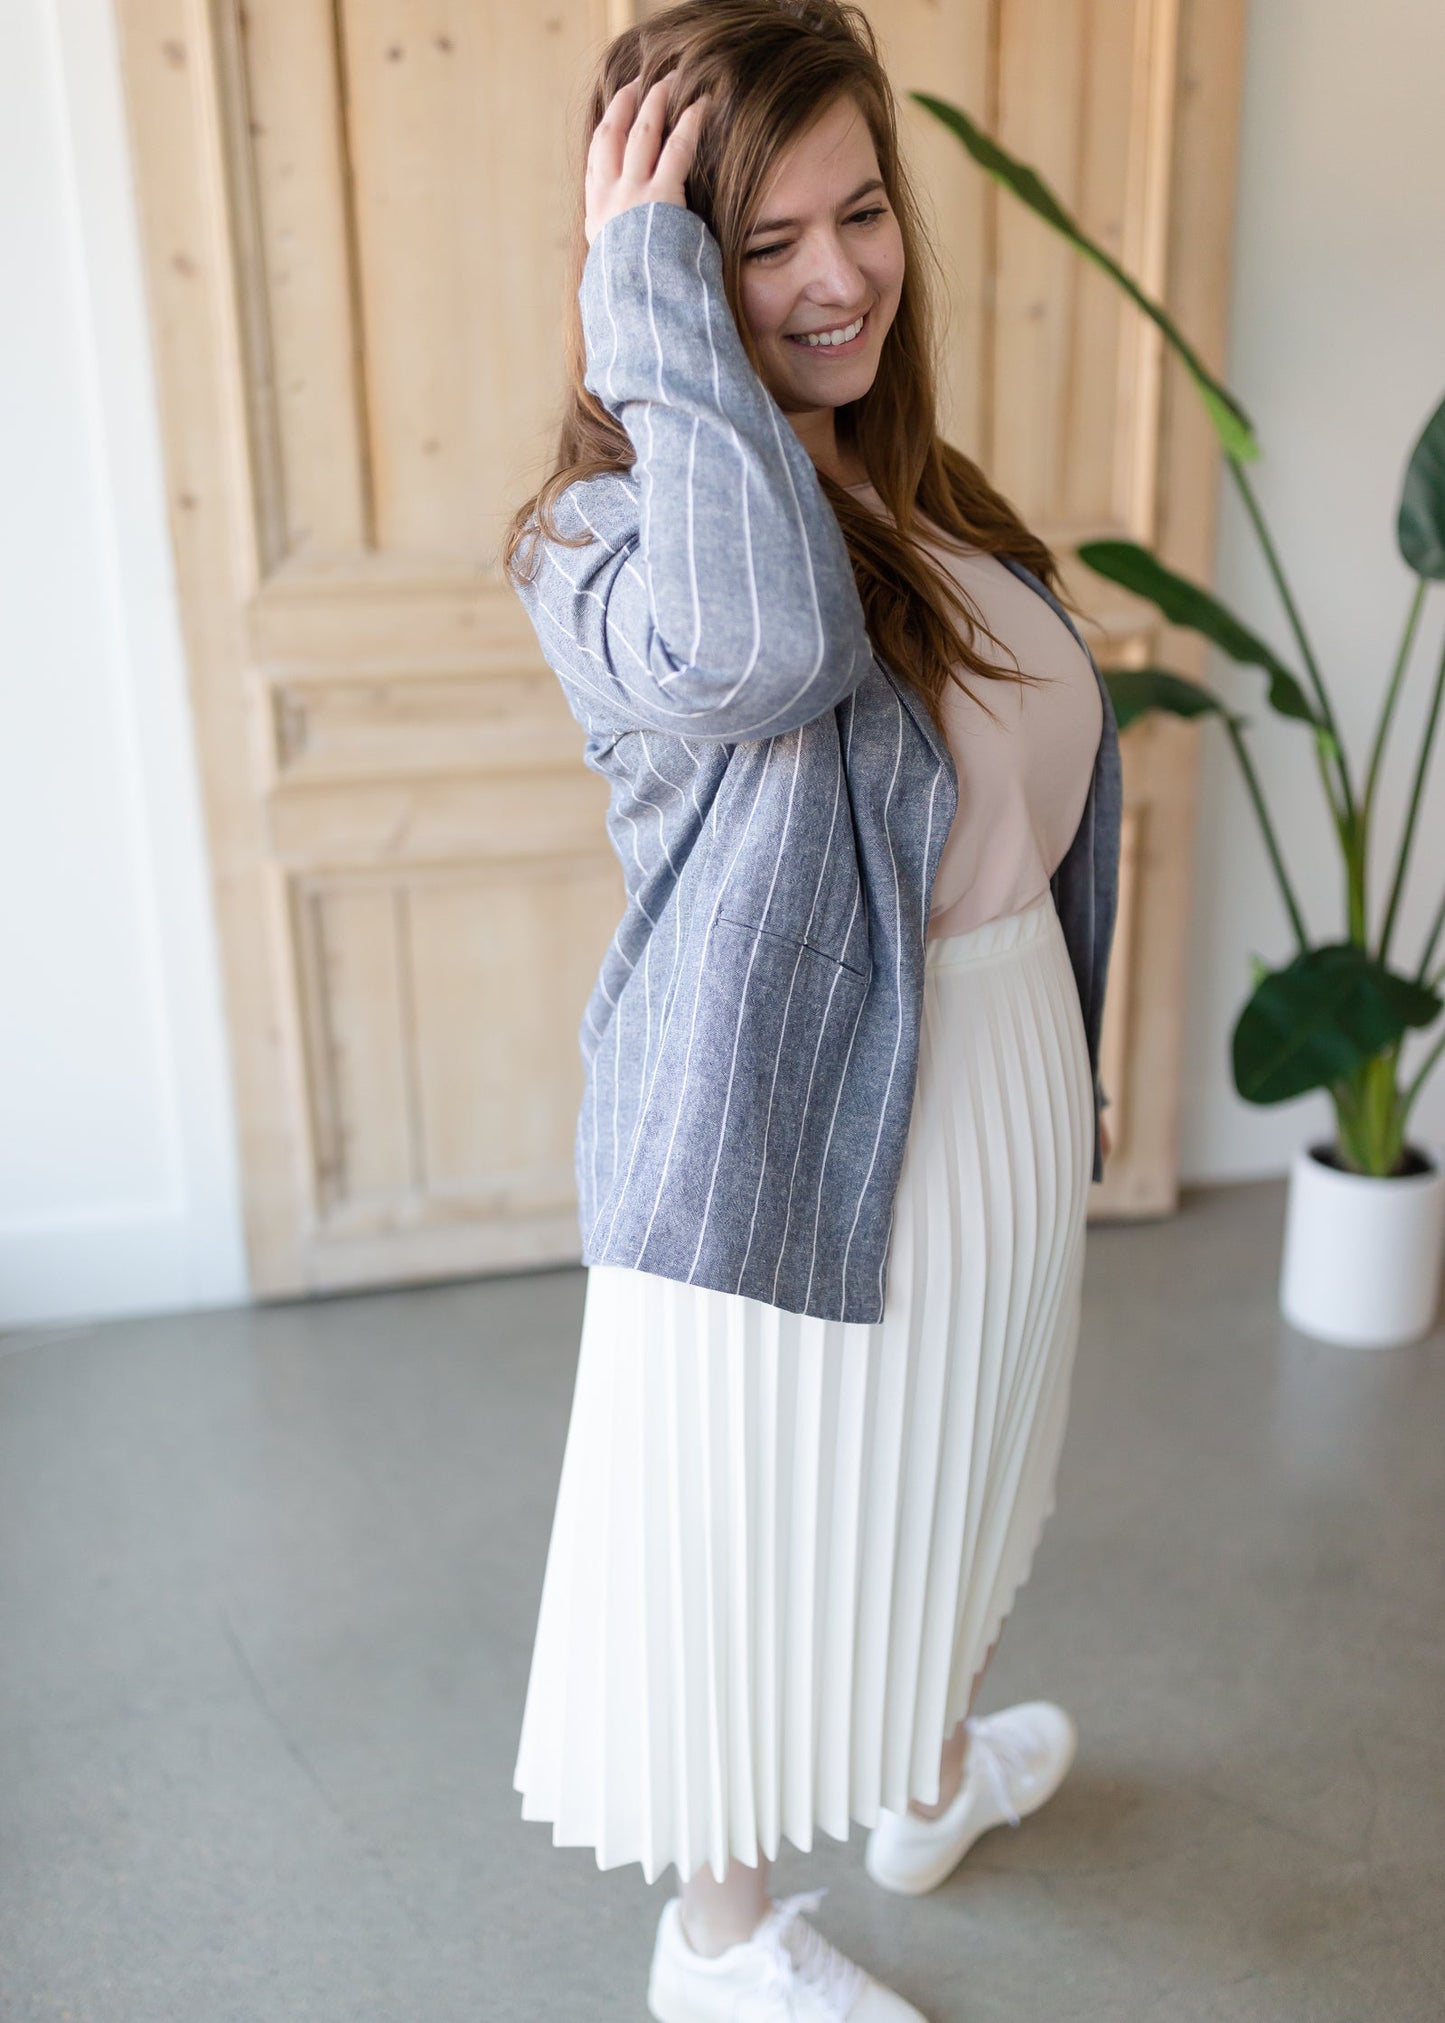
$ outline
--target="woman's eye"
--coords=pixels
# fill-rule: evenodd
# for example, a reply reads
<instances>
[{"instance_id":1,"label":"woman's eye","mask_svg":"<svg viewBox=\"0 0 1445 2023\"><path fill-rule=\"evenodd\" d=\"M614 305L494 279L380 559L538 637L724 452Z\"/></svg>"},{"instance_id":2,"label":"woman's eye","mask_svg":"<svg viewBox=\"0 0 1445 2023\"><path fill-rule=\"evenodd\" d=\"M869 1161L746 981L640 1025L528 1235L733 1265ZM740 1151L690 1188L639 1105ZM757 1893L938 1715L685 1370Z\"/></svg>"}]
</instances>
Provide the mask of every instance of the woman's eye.
<instances>
[{"instance_id":1,"label":"woman's eye","mask_svg":"<svg viewBox=\"0 0 1445 2023\"><path fill-rule=\"evenodd\" d=\"M755 249L745 254L744 258L749 261L766 259L777 253L787 251L787 242L777 242L770 245ZM874 206L853 214L847 222L852 223L870 223L886 214L886 206Z\"/></svg>"}]
</instances>

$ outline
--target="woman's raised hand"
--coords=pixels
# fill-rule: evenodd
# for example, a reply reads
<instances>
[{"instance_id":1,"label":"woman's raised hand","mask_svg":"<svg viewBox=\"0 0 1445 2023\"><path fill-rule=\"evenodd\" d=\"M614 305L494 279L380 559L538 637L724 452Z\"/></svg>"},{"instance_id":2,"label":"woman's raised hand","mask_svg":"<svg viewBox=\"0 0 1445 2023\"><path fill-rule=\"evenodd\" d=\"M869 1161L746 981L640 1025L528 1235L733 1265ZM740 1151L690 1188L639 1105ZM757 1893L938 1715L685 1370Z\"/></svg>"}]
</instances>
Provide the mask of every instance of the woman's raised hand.
<instances>
[{"instance_id":1,"label":"woman's raised hand","mask_svg":"<svg viewBox=\"0 0 1445 2023\"><path fill-rule=\"evenodd\" d=\"M585 179L585 233L589 246L602 225L612 216L634 206L661 200L686 208L685 179L691 167L708 94L693 100L677 118L667 139L660 146L673 72L658 79L638 104L639 78L633 78L616 90L594 132L588 150Z\"/></svg>"}]
</instances>

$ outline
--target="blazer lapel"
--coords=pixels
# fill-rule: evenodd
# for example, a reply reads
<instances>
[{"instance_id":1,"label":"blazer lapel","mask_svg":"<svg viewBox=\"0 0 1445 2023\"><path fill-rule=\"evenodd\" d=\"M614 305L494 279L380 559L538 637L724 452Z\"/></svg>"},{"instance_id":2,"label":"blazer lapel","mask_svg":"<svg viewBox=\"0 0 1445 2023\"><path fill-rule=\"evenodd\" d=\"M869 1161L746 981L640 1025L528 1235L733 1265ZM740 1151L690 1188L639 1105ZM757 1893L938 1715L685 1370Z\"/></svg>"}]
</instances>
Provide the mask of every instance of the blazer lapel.
<instances>
[{"instance_id":1,"label":"blazer lapel","mask_svg":"<svg viewBox=\"0 0 1445 2023\"><path fill-rule=\"evenodd\" d=\"M896 676L876 650L874 659L912 719L939 766L952 778L956 793L957 783L956 769L948 743L937 730L926 707L910 684Z\"/></svg>"}]
</instances>

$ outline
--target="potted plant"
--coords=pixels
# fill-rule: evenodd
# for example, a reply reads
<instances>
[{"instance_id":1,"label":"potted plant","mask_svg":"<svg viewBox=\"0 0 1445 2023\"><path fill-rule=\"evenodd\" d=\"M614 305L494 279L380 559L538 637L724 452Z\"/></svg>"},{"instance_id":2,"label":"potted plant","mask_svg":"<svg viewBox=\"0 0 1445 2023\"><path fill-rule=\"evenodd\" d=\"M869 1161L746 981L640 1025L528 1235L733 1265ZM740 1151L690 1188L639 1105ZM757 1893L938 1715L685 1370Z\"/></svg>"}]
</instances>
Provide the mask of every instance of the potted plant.
<instances>
[{"instance_id":1,"label":"potted plant","mask_svg":"<svg viewBox=\"0 0 1445 2023\"><path fill-rule=\"evenodd\" d=\"M1115 281L1178 354L1209 414L1279 596L1305 679L1206 589L1171 571L1143 546L1123 539L1086 542L1075 551L1088 568L1151 603L1170 624L1193 630L1237 662L1262 670L1269 707L1308 729L1340 859L1343 934L1326 942L1310 937L1245 737L1248 720L1202 683L1155 665L1106 675L1120 728L1149 711L1219 719L1236 755L1298 949L1281 968L1254 961L1253 989L1232 1030L1233 1085L1247 1102L1270 1105L1323 1089L1334 1107L1334 1138L1298 1148L1291 1165L1279 1299L1286 1318L1309 1334L1355 1347L1391 1346L1419 1339L1434 1325L1445 1249L1445 1148L1408 1137L1409 1114L1445 1046L1443 1031L1407 1081L1400 1070L1405 1034L1431 1026L1441 1011L1445 961L1431 973L1445 923L1443 892L1418 964L1408 975L1389 956L1445 688L1445 655L1435 678L1382 921L1371 921L1367 887L1381 760L1429 583L1445 580L1445 400L1430 415L1408 461L1397 516L1398 551L1416 580L1362 781L1348 760L1320 667L1246 469L1260 454L1253 426L1238 400L1211 375L1163 310L1076 224L1043 181L946 101L914 91L909 96L952 131L985 170Z\"/></svg>"}]
</instances>

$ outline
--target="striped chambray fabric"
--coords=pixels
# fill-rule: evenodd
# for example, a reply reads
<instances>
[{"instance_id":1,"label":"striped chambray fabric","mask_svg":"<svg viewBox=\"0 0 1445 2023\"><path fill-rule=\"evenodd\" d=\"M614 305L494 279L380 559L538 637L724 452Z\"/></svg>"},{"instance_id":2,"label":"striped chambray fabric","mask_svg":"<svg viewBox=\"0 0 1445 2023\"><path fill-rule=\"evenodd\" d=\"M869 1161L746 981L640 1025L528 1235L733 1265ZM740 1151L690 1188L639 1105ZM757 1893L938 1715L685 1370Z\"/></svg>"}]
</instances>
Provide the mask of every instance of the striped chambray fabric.
<instances>
[{"instance_id":1,"label":"striped chambray fabric","mask_svg":"<svg viewBox=\"0 0 1445 2023\"><path fill-rule=\"evenodd\" d=\"M806 450L749 362L726 299L718 243L698 214L655 201L616 214L593 236L579 290L589 389L620 421L636 449L632 470L575 481L557 506L558 526L585 546L539 540L535 577L517 588L585 738L583 759L610 782L609 832L623 869L627 902L585 1009L580 1038L586 1078L574 1149L584 1263L617 1263L837 1321L881 1320L891 1219L916 1080L929 894L958 795L955 767L924 706L873 652L842 533ZM1051 885L1078 984L1096 1089L1095 1178L1100 1177L1098 1045L1116 902L1121 794L1116 724L1098 665L1105 724L1081 826ZM1017 570L1073 628L1067 614L1028 571Z\"/></svg>"}]
</instances>

